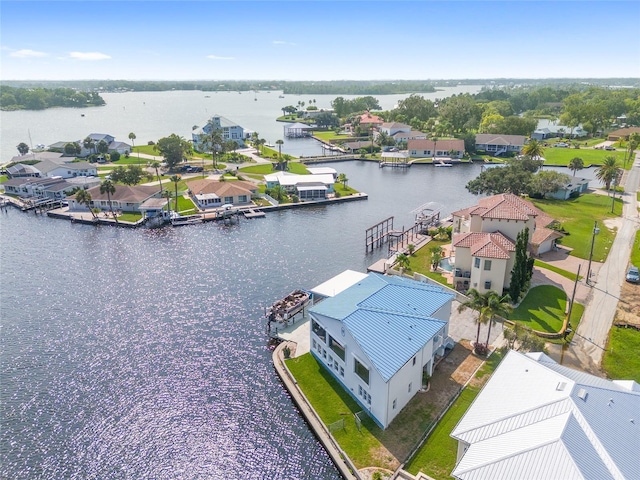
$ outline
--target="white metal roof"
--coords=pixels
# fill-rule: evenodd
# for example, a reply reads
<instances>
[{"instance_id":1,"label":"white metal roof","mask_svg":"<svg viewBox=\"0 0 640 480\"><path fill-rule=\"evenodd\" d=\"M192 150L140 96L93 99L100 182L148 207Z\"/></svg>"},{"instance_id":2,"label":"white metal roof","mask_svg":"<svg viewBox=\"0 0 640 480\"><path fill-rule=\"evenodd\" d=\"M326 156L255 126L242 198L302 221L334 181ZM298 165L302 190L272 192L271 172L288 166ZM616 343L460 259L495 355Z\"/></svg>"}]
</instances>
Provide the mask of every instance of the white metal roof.
<instances>
[{"instance_id":1,"label":"white metal roof","mask_svg":"<svg viewBox=\"0 0 640 480\"><path fill-rule=\"evenodd\" d=\"M332 297L367 277L367 274L351 270L345 270L345 271L311 289L311 292L315 295L319 295L323 297Z\"/></svg>"}]
</instances>

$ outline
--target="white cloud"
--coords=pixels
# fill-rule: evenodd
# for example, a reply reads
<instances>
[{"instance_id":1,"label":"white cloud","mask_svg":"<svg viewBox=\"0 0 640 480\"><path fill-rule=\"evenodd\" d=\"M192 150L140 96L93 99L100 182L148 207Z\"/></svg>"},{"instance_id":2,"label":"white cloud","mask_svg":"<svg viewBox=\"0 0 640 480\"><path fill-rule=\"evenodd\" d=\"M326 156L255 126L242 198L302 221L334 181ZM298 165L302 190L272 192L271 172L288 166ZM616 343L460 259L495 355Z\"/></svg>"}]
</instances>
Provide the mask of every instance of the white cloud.
<instances>
[{"instance_id":1,"label":"white cloud","mask_svg":"<svg viewBox=\"0 0 640 480\"><path fill-rule=\"evenodd\" d=\"M295 43L286 41L278 40L274 40L272 43L275 45L289 45L293 46L296 45Z\"/></svg>"},{"instance_id":2,"label":"white cloud","mask_svg":"<svg viewBox=\"0 0 640 480\"><path fill-rule=\"evenodd\" d=\"M44 57L48 55L47 53L28 49L21 49L10 53L10 57L23 58Z\"/></svg>"},{"instance_id":3,"label":"white cloud","mask_svg":"<svg viewBox=\"0 0 640 480\"><path fill-rule=\"evenodd\" d=\"M213 60L234 60L234 57L227 57L212 55L208 55L206 58Z\"/></svg>"},{"instance_id":4,"label":"white cloud","mask_svg":"<svg viewBox=\"0 0 640 480\"><path fill-rule=\"evenodd\" d=\"M70 52L69 55L70 58L83 61L95 61L102 60L111 59L111 56L98 52Z\"/></svg>"}]
</instances>

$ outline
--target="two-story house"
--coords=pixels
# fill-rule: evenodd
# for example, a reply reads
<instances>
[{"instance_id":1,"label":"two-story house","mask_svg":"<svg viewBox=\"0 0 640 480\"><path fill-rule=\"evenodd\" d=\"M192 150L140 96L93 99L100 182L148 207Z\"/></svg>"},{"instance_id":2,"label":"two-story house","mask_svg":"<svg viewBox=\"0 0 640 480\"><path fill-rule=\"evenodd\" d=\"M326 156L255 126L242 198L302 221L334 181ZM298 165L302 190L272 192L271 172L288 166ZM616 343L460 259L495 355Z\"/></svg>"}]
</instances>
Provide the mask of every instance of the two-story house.
<instances>
[{"instance_id":1,"label":"two-story house","mask_svg":"<svg viewBox=\"0 0 640 480\"><path fill-rule=\"evenodd\" d=\"M333 287L325 282L323 289L328 297L309 309L311 320L311 353L336 379L381 428L386 428L401 410L422 387L424 375L432 375L437 355L443 355L446 348L453 347L453 341L447 337L453 295L440 287L401 277L369 273L366 277L350 276L354 280L345 288L343 274L335 277L339 293L332 295Z\"/></svg>"},{"instance_id":2,"label":"two-story house","mask_svg":"<svg viewBox=\"0 0 640 480\"><path fill-rule=\"evenodd\" d=\"M202 137L209 135L214 131L217 131L221 134L223 141L234 140L238 146L244 146L244 141L245 137L243 127L220 115L213 115L203 127L193 130L192 135L192 140L194 148L198 151L202 151L209 150L211 147L202 141Z\"/></svg>"}]
</instances>

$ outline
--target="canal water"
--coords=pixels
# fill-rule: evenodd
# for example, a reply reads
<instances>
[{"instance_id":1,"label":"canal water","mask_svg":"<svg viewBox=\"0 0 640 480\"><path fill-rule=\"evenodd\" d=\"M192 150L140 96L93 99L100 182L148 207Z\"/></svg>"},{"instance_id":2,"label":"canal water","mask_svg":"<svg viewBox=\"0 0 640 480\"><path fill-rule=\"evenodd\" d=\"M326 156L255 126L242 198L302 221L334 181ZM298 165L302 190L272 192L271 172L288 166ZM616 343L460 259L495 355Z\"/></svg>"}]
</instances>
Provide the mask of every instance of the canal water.
<instances>
[{"instance_id":1,"label":"canal water","mask_svg":"<svg viewBox=\"0 0 640 480\"><path fill-rule=\"evenodd\" d=\"M265 218L228 226L215 223L157 230L134 230L80 225L12 210L0 212L2 295L0 306L2 329L0 373L1 408L0 413L0 478L339 478L333 465L304 422L276 377L267 345L263 315L265 306L296 288L310 288L349 268L363 271L387 251L365 254L365 229L393 214L396 228L413 224L411 210L429 201L444 203L444 215L478 200L462 187L481 170L476 164L451 167L415 166L407 170L380 169L375 163L354 161L330 164L348 176L350 185L369 194L369 200L270 213Z\"/></svg>"}]
</instances>

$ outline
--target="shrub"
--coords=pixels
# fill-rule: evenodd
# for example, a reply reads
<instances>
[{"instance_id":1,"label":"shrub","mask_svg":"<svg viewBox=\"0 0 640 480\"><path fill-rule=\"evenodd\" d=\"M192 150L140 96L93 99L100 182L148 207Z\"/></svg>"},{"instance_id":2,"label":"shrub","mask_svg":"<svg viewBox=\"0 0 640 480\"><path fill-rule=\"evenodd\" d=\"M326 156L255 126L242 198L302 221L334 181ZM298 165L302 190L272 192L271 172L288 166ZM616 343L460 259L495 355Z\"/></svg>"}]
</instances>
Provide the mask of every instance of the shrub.
<instances>
[{"instance_id":1,"label":"shrub","mask_svg":"<svg viewBox=\"0 0 640 480\"><path fill-rule=\"evenodd\" d=\"M114 152L110 154L110 160L113 162L115 162L119 160L121 156L119 152Z\"/></svg>"}]
</instances>

